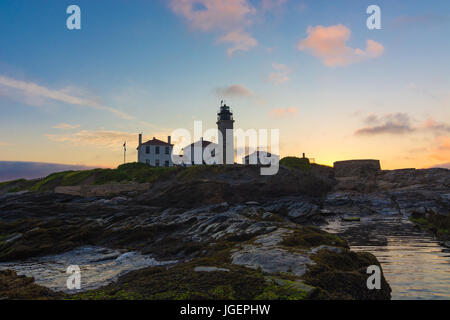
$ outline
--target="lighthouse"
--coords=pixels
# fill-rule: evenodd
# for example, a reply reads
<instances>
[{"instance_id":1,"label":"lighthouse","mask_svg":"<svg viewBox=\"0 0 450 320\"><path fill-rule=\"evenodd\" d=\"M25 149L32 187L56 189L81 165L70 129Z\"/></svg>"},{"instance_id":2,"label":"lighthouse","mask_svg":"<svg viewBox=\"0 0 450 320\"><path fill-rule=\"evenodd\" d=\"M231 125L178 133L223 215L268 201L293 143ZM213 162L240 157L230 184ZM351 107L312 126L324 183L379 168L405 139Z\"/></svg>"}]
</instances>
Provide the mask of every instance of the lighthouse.
<instances>
[{"instance_id":1,"label":"lighthouse","mask_svg":"<svg viewBox=\"0 0 450 320\"><path fill-rule=\"evenodd\" d=\"M233 114L229 106L227 106L222 100L221 104L220 109L217 115L217 120L218 130L221 134L219 136L219 147L222 146L222 154L223 164L234 164L234 140L233 127L234 125Z\"/></svg>"}]
</instances>

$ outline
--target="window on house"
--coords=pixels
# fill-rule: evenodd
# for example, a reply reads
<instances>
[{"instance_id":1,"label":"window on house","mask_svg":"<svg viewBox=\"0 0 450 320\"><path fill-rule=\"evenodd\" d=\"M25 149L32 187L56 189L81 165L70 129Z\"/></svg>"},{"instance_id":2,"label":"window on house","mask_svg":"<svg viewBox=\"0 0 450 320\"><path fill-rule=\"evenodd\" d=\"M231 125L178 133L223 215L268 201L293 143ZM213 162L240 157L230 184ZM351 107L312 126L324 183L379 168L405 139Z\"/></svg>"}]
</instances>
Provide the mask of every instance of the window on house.
<instances>
[{"instance_id":1,"label":"window on house","mask_svg":"<svg viewBox=\"0 0 450 320\"><path fill-rule=\"evenodd\" d=\"M169 161L166 160L165 163L165 167L169 167Z\"/></svg>"},{"instance_id":2,"label":"window on house","mask_svg":"<svg viewBox=\"0 0 450 320\"><path fill-rule=\"evenodd\" d=\"M150 164L150 160L148 159L146 159L146 164L150 165L148 164Z\"/></svg>"},{"instance_id":3,"label":"window on house","mask_svg":"<svg viewBox=\"0 0 450 320\"><path fill-rule=\"evenodd\" d=\"M155 160L155 166L158 167L160 166L160 161L159 160Z\"/></svg>"},{"instance_id":4,"label":"window on house","mask_svg":"<svg viewBox=\"0 0 450 320\"><path fill-rule=\"evenodd\" d=\"M156 154L159 154L160 152L160 148L158 147L156 147Z\"/></svg>"},{"instance_id":5,"label":"window on house","mask_svg":"<svg viewBox=\"0 0 450 320\"><path fill-rule=\"evenodd\" d=\"M169 154L169 147L165 147L165 154Z\"/></svg>"},{"instance_id":6,"label":"window on house","mask_svg":"<svg viewBox=\"0 0 450 320\"><path fill-rule=\"evenodd\" d=\"M150 152L150 146L146 146L145 150L146 154L149 154Z\"/></svg>"}]
</instances>

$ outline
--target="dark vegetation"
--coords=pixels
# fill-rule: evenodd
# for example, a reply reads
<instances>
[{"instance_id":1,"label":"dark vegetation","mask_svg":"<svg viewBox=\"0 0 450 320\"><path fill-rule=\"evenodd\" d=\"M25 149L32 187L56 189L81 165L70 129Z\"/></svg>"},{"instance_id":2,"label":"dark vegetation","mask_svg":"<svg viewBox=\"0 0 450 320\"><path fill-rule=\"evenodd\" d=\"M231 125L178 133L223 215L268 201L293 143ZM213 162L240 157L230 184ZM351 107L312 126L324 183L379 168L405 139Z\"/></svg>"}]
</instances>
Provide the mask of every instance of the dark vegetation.
<instances>
[{"instance_id":1,"label":"dark vegetation","mask_svg":"<svg viewBox=\"0 0 450 320\"><path fill-rule=\"evenodd\" d=\"M374 265L381 266L375 256L367 252L358 253L352 252L344 248L342 252L338 252L327 250L321 250L310 257L317 263L309 267L308 271L302 278L307 284L321 289L320 299L356 299L367 300L390 299L392 290L384 277L381 277L381 290L368 290L366 283L368 277L367 270L367 266Z\"/></svg>"},{"instance_id":2,"label":"dark vegetation","mask_svg":"<svg viewBox=\"0 0 450 320\"><path fill-rule=\"evenodd\" d=\"M168 299L172 300L187 299L191 300L222 299L253 299L263 292L266 285L262 272L231 264L230 250L237 243L225 241L206 248L205 256L188 262L183 262L170 267L152 267L131 272L120 278L117 282L96 290L71 296L70 299L148 299L153 300ZM230 271L202 272L194 272L196 266L213 266L226 269Z\"/></svg>"},{"instance_id":3,"label":"dark vegetation","mask_svg":"<svg viewBox=\"0 0 450 320\"><path fill-rule=\"evenodd\" d=\"M17 299L28 300L33 299L42 300L55 299L62 298L64 295L53 291L47 288L38 285L34 283L33 277L19 276L14 271L10 270L0 270L0 299Z\"/></svg>"},{"instance_id":4,"label":"dark vegetation","mask_svg":"<svg viewBox=\"0 0 450 320\"><path fill-rule=\"evenodd\" d=\"M159 300L163 299L176 300L186 299L191 300L237 300L272 299L281 299L285 300L296 299L304 299L310 297L310 293L298 289L293 280L285 279L283 285L277 285L266 279L265 275L260 271L225 263L220 265L230 271L198 272L194 271L195 266L204 266L207 260L198 259L193 261L176 265L168 269L161 267L149 268L132 272L121 278L118 282L97 290L71 296L70 299L142 299Z\"/></svg>"},{"instance_id":5,"label":"dark vegetation","mask_svg":"<svg viewBox=\"0 0 450 320\"><path fill-rule=\"evenodd\" d=\"M421 213L415 212L410 215L410 220L420 227L422 229L432 233L439 239L445 241L450 240L450 215L446 216L432 212Z\"/></svg>"},{"instance_id":6,"label":"dark vegetation","mask_svg":"<svg viewBox=\"0 0 450 320\"><path fill-rule=\"evenodd\" d=\"M290 247L307 248L316 247L322 245L327 245L335 247L349 248L347 242L335 235L328 233L317 228L308 226L300 229L297 229L291 234L283 240L282 245Z\"/></svg>"}]
</instances>

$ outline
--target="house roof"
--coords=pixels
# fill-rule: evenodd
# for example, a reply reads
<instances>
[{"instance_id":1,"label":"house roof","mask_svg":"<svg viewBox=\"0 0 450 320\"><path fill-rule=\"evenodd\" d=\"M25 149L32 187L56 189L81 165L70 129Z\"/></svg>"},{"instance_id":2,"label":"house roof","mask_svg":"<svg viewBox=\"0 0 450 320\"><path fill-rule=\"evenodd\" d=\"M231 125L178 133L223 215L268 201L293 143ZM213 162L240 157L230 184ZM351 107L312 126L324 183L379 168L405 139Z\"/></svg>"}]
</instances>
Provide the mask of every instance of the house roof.
<instances>
[{"instance_id":1,"label":"house roof","mask_svg":"<svg viewBox=\"0 0 450 320\"><path fill-rule=\"evenodd\" d=\"M141 144L144 145L149 145L166 146L173 146L173 144L168 144L170 143L154 138L153 139L148 141L144 143Z\"/></svg>"}]
</instances>

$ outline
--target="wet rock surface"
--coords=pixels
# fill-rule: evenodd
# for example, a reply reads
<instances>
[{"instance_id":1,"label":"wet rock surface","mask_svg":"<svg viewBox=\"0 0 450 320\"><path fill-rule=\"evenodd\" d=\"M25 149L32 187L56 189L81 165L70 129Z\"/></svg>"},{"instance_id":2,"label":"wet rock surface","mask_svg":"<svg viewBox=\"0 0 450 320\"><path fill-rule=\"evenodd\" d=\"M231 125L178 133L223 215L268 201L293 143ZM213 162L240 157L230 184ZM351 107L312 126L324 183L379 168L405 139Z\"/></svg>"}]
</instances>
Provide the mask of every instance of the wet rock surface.
<instances>
[{"instance_id":1,"label":"wet rock surface","mask_svg":"<svg viewBox=\"0 0 450 320\"><path fill-rule=\"evenodd\" d=\"M92 198L88 199L65 195L26 193L4 197L0 203L0 251L0 269L13 269L21 275L33 276L38 284L59 292L61 296L84 299L109 298L131 299L138 298L152 299L169 298L240 298L325 298L337 295L324 285L308 287L308 281L302 279L310 265L316 264L312 257L319 252L332 252L337 246L346 252L342 255L350 254L343 241L314 228L302 227L289 212L301 208L316 208L318 199L302 196L232 205L225 202L190 209L180 208L163 208L140 204L131 198L115 202ZM69 265L79 265L84 277L81 293L64 289L65 271ZM156 279L146 279L154 272L158 273L159 279L184 275L195 281L203 281L205 285L198 287L186 284L184 289L172 281L173 289ZM148 289L148 280L157 287ZM247 281L249 286L243 289L241 284ZM216 273L228 275L217 278ZM157 266L166 263L166 268ZM344 298L359 298L345 295ZM390 297L388 291L384 298ZM272 280L266 280L270 274Z\"/></svg>"},{"instance_id":2,"label":"wet rock surface","mask_svg":"<svg viewBox=\"0 0 450 320\"><path fill-rule=\"evenodd\" d=\"M328 193L323 202L322 211L328 214L351 214L361 216L374 214L391 215L399 214L404 215L409 215L414 212L432 212L443 215L448 216L450 205L449 195L450 191L450 169L425 169L421 170L409 169L403 170L384 171L368 176L338 178L338 182L330 193Z\"/></svg>"},{"instance_id":3,"label":"wet rock surface","mask_svg":"<svg viewBox=\"0 0 450 320\"><path fill-rule=\"evenodd\" d=\"M448 249L445 248L445 243L450 237L449 195L450 189L450 169L432 169L422 170L406 169L403 170L384 171L368 176L339 179L338 183L325 198L321 211L327 221L322 228L347 240L352 250L360 252L372 252L384 267L385 275L393 290L392 295L393 299L448 299L450 274Z\"/></svg>"},{"instance_id":4,"label":"wet rock surface","mask_svg":"<svg viewBox=\"0 0 450 320\"><path fill-rule=\"evenodd\" d=\"M55 291L70 293L90 290L95 289L108 284L116 280L121 276L131 271L151 266L156 266L172 264L178 261L170 261L160 262L151 257L134 252L123 252L99 247L85 246L60 254L28 259L20 262L6 262L0 263L0 270L13 270L19 274L34 278L36 284L49 288ZM81 275L82 285L79 289L68 288L66 284L69 276L74 273L71 271L67 272L68 266L75 266Z\"/></svg>"},{"instance_id":5,"label":"wet rock surface","mask_svg":"<svg viewBox=\"0 0 450 320\"><path fill-rule=\"evenodd\" d=\"M322 227L325 231L333 233L347 240L353 252L370 252L375 255L383 267L384 274L392 289L392 299L441 299L448 300L450 296L450 290L448 286L450 279L450 250L434 237L432 233L426 232L401 215L376 215L362 217L360 222L346 222L336 217L329 217L328 223Z\"/></svg>"}]
</instances>

